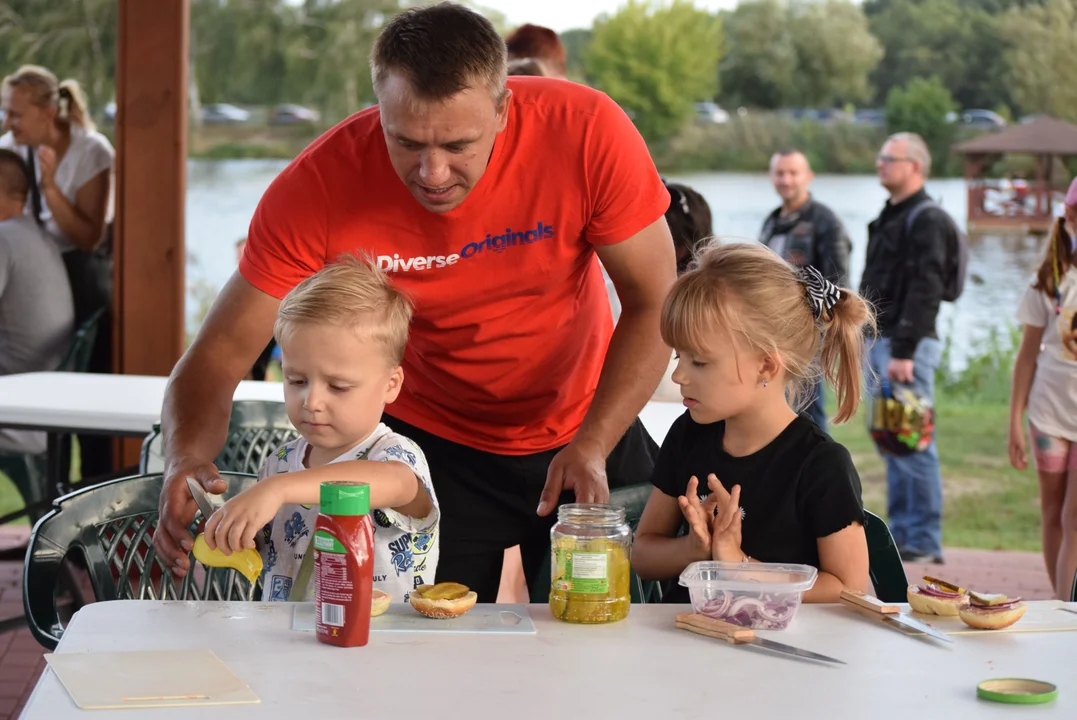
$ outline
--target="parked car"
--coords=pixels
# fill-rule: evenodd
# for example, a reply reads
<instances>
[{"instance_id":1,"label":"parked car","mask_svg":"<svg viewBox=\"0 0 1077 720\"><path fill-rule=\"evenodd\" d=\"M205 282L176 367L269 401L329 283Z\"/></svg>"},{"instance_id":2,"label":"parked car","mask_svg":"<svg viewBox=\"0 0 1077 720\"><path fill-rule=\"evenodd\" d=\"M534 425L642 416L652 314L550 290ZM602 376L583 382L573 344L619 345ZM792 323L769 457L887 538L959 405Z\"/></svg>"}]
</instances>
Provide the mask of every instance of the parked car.
<instances>
[{"instance_id":1,"label":"parked car","mask_svg":"<svg viewBox=\"0 0 1077 720\"><path fill-rule=\"evenodd\" d=\"M287 125L305 123L316 123L320 118L319 113L315 110L294 104L282 104L272 109L268 117L268 123L271 125Z\"/></svg>"},{"instance_id":2,"label":"parked car","mask_svg":"<svg viewBox=\"0 0 1077 720\"><path fill-rule=\"evenodd\" d=\"M696 102L695 106L697 122L705 124L723 124L729 121L729 113L713 102Z\"/></svg>"},{"instance_id":3,"label":"parked car","mask_svg":"<svg viewBox=\"0 0 1077 720\"><path fill-rule=\"evenodd\" d=\"M250 120L250 113L244 109L225 103L219 103L203 106L201 118L204 124L216 124L220 125L229 124L241 124Z\"/></svg>"},{"instance_id":4,"label":"parked car","mask_svg":"<svg viewBox=\"0 0 1077 720\"><path fill-rule=\"evenodd\" d=\"M881 127L886 125L886 116L885 109L869 108L855 110L853 117L853 123L860 125L864 125L874 127Z\"/></svg>"},{"instance_id":5,"label":"parked car","mask_svg":"<svg viewBox=\"0 0 1077 720\"><path fill-rule=\"evenodd\" d=\"M993 111L982 109L970 109L957 113L947 113L947 122L956 123L969 128L995 131L1008 127L1005 119Z\"/></svg>"}]
</instances>

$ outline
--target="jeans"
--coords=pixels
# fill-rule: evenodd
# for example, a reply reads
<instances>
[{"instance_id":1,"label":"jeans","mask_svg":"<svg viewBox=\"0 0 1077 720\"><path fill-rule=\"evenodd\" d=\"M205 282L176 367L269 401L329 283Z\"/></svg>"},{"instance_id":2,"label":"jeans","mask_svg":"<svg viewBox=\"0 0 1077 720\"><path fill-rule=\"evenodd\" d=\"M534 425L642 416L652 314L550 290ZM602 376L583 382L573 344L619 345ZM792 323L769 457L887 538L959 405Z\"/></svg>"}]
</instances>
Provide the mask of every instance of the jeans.
<instances>
[{"instance_id":1,"label":"jeans","mask_svg":"<svg viewBox=\"0 0 1077 720\"><path fill-rule=\"evenodd\" d=\"M935 438L924 451L905 456L882 455L887 467L888 501L888 521L897 546L908 553L941 556L942 481ZM914 354L914 392L934 403L935 375L940 361L941 345L937 339L924 338L919 343ZM868 371L866 375L866 388L869 396L876 397L880 378L886 377L890 358L890 339L878 338L868 351Z\"/></svg>"}]
</instances>

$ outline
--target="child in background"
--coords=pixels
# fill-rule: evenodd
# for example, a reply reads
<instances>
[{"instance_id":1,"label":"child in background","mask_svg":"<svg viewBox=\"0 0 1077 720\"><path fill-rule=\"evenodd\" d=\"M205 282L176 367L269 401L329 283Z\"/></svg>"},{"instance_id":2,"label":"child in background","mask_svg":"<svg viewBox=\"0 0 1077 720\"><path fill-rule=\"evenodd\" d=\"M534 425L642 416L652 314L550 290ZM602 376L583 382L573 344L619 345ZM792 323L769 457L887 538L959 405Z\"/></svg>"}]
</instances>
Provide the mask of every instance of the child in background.
<instances>
[{"instance_id":1,"label":"child in background","mask_svg":"<svg viewBox=\"0 0 1077 720\"><path fill-rule=\"evenodd\" d=\"M790 406L787 395L797 401L814 380L813 359L821 355L822 370L839 395L838 423L852 418L861 399L864 326L872 324L871 310L857 294L833 285L811 267L798 271L765 247L748 244L707 247L694 267L677 280L662 310L662 336L679 354L674 377L688 411L674 423L665 439L651 480L655 486L637 529L632 566L643 579L671 580L694 561L803 563L818 568L818 577L805 602L837 602L842 589L868 591L868 557L859 477L847 450ZM688 602L686 590L675 583L667 601ZM676 537L683 520L688 521L688 535Z\"/></svg>"},{"instance_id":2,"label":"child in background","mask_svg":"<svg viewBox=\"0 0 1077 720\"><path fill-rule=\"evenodd\" d=\"M412 590L420 584L434 584L438 552L437 532L439 512L427 462L418 446L380 422L385 406L396 399L404 379L401 365L411 317L410 303L372 263L345 257L298 284L282 301L273 333L281 347L287 415L302 437L283 446L264 463L257 484L228 501L206 523L205 536L209 548L220 547L225 554L257 546L263 558L263 601L313 598L313 581L297 593L293 583L310 541L323 481L368 482L374 527L374 588L390 595L393 602L407 602Z\"/></svg>"},{"instance_id":3,"label":"child in background","mask_svg":"<svg viewBox=\"0 0 1077 720\"><path fill-rule=\"evenodd\" d=\"M1077 342L1077 271L1073 268L1077 253L1077 182L1075 178L1065 198L1065 216L1058 219L1048 240L1046 256L1031 287L1027 289L1016 314L1023 327L1021 344L1014 366L1010 408L1009 452L1012 465L1021 471L1027 467L1026 442L1022 419L1026 411L1040 487L1043 550L1047 571L1058 599L1069 600L1077 568Z\"/></svg>"},{"instance_id":4,"label":"child in background","mask_svg":"<svg viewBox=\"0 0 1077 720\"><path fill-rule=\"evenodd\" d=\"M692 260L699 250L712 235L712 216L710 207L701 194L685 185L664 181L666 189L670 193L671 201L665 215L672 237L676 255L678 276L687 271ZM681 397L677 386L671 377L676 365L676 358L672 356L667 372L663 376L651 399L656 401L681 403Z\"/></svg>"}]
</instances>

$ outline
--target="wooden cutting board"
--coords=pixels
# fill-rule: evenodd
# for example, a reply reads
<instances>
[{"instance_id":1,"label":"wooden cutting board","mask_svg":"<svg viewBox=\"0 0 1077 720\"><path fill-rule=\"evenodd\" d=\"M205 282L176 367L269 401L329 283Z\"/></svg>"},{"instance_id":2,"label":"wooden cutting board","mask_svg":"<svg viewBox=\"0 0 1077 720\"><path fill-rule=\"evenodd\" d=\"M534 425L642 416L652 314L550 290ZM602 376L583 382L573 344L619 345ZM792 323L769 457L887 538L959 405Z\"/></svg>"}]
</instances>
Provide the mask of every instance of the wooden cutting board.
<instances>
[{"instance_id":1,"label":"wooden cutting board","mask_svg":"<svg viewBox=\"0 0 1077 720\"><path fill-rule=\"evenodd\" d=\"M408 604L394 602L384 614L371 619L371 633L392 632L429 632L519 634L534 634L536 630L526 605L494 604L478 604L462 616L450 619L432 619L421 615ZM295 603L292 630L314 633L314 603Z\"/></svg>"},{"instance_id":2,"label":"wooden cutting board","mask_svg":"<svg viewBox=\"0 0 1077 720\"><path fill-rule=\"evenodd\" d=\"M259 697L210 650L193 650L189 651L144 651L105 653L98 652L45 654L46 661L78 707L85 710L100 709L180 707L260 703Z\"/></svg>"},{"instance_id":3,"label":"wooden cutting board","mask_svg":"<svg viewBox=\"0 0 1077 720\"><path fill-rule=\"evenodd\" d=\"M998 630L983 630L970 627L957 617L945 617L914 612L906 604L902 607L913 616L930 624L939 630L951 635L973 635L1006 633L1051 632L1077 631L1077 614L1063 609L1077 610L1077 603L1065 603L1061 601L1039 602L1029 603L1025 615L1012 626ZM910 629L902 628L906 633L918 635L922 634Z\"/></svg>"}]
</instances>

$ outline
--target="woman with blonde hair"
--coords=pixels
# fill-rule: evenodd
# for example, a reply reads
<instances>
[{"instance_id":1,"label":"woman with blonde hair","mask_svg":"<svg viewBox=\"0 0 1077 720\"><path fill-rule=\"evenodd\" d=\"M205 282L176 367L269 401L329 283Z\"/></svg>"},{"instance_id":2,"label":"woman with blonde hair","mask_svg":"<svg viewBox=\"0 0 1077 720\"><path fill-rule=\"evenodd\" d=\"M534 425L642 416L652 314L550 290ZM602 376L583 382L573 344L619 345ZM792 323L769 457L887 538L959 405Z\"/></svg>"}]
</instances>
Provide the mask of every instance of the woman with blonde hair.
<instances>
[{"instance_id":1,"label":"woman with blonde hair","mask_svg":"<svg viewBox=\"0 0 1077 720\"><path fill-rule=\"evenodd\" d=\"M114 151L107 138L96 131L79 84L71 79L60 82L49 69L27 64L3 79L0 89L0 104L4 112L4 135L0 136L0 147L17 152L28 164L32 181L26 213L36 221L61 251L74 299L76 323L80 324L104 307L107 311L100 322L89 370L101 372L111 371L110 338L111 269L105 237L111 210ZM80 436L83 477L90 477L112 471L111 439Z\"/></svg>"}]
</instances>

